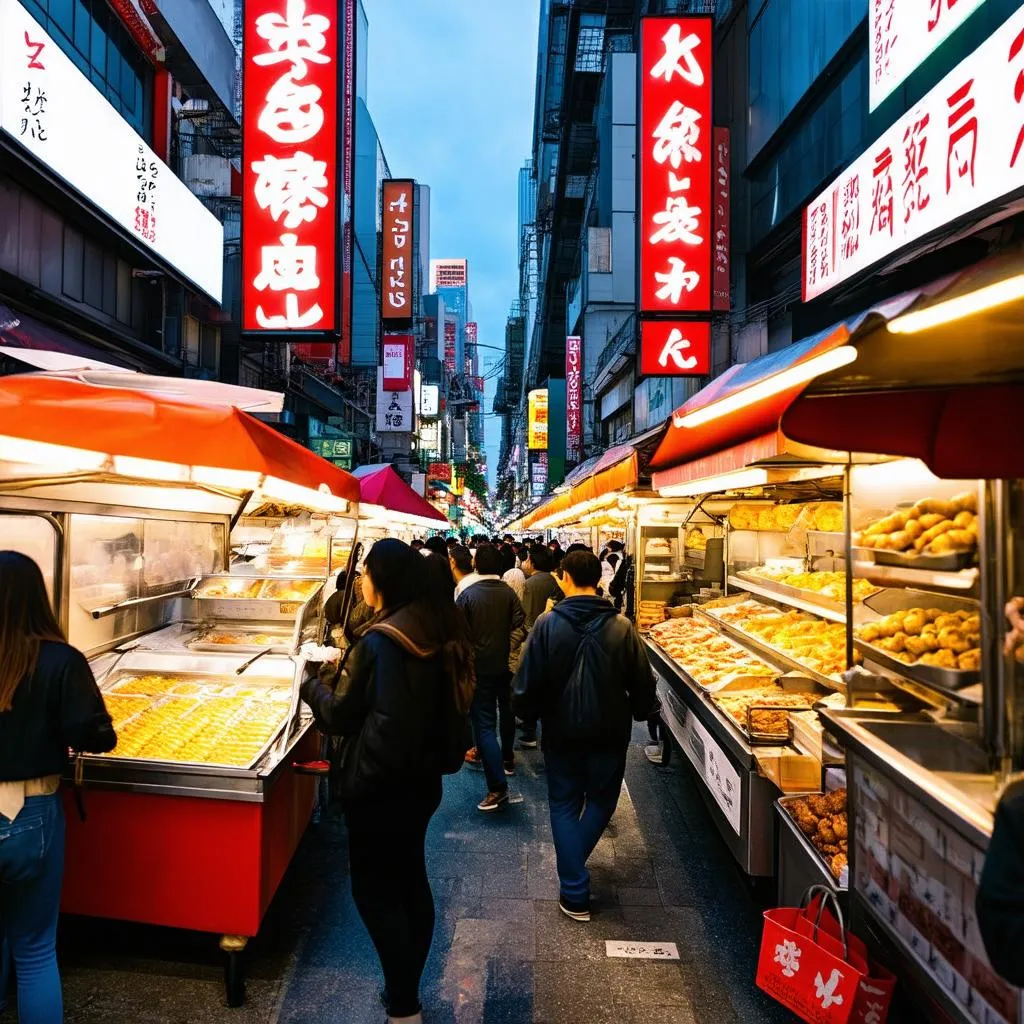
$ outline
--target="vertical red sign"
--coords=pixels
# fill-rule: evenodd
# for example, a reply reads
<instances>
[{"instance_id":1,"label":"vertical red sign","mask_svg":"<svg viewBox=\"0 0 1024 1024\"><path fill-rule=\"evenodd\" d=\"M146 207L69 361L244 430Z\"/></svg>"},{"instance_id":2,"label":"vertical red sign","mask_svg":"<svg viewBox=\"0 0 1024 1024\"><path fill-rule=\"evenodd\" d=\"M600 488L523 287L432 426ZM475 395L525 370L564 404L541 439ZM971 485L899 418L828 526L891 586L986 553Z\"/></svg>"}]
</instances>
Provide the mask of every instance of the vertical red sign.
<instances>
[{"instance_id":1,"label":"vertical red sign","mask_svg":"<svg viewBox=\"0 0 1024 1024\"><path fill-rule=\"evenodd\" d=\"M338 42L337 5L326 0L246 0L244 29L243 204L242 262L243 266L243 330L279 333L336 332L339 318L336 292L338 227L337 189L338 131Z\"/></svg>"},{"instance_id":2,"label":"vertical red sign","mask_svg":"<svg viewBox=\"0 0 1024 1024\"><path fill-rule=\"evenodd\" d=\"M413 356L415 349L414 337L410 335L385 335L382 344L383 390L387 392L406 392L411 389L413 381Z\"/></svg>"},{"instance_id":3,"label":"vertical red sign","mask_svg":"<svg viewBox=\"0 0 1024 1024\"><path fill-rule=\"evenodd\" d=\"M344 0L344 40L342 78L342 172L343 218L341 244L341 317L338 361L342 364L350 364L352 352L352 265L354 222L353 211L355 128L355 56L356 0Z\"/></svg>"},{"instance_id":4,"label":"vertical red sign","mask_svg":"<svg viewBox=\"0 0 1024 1024\"><path fill-rule=\"evenodd\" d=\"M578 336L569 336L566 340L566 411L567 415L566 438L566 458L570 461L578 462L582 460L583 440L582 363L582 338Z\"/></svg>"},{"instance_id":5,"label":"vertical red sign","mask_svg":"<svg viewBox=\"0 0 1024 1024\"><path fill-rule=\"evenodd\" d=\"M382 257L381 314L383 321L410 320L413 315L414 256L413 251L414 195L414 182L389 180L382 183Z\"/></svg>"},{"instance_id":6,"label":"vertical red sign","mask_svg":"<svg viewBox=\"0 0 1024 1024\"><path fill-rule=\"evenodd\" d=\"M713 181L714 201L713 310L718 311L728 311L731 305L730 278L730 136L728 128L715 127L713 131L714 153L714 168Z\"/></svg>"},{"instance_id":7,"label":"vertical red sign","mask_svg":"<svg viewBox=\"0 0 1024 1024\"><path fill-rule=\"evenodd\" d=\"M712 135L711 112L712 64L712 17L705 16L644 17L641 24L639 146L640 259L639 274L639 308L641 313L697 313L710 311L712 296Z\"/></svg>"},{"instance_id":8,"label":"vertical red sign","mask_svg":"<svg viewBox=\"0 0 1024 1024\"><path fill-rule=\"evenodd\" d=\"M711 324L707 321L658 321L645 321L641 325L641 346L640 373L645 376L701 376L710 374Z\"/></svg>"}]
</instances>

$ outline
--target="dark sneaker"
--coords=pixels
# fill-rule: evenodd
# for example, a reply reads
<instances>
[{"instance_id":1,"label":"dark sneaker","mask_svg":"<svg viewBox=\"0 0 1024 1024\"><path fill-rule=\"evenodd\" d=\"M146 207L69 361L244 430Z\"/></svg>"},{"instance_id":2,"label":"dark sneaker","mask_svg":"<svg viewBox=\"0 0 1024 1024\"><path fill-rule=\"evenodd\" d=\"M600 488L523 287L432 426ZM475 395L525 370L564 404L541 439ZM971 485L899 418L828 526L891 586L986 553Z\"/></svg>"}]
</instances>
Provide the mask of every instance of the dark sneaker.
<instances>
[{"instance_id":1,"label":"dark sneaker","mask_svg":"<svg viewBox=\"0 0 1024 1024\"><path fill-rule=\"evenodd\" d=\"M504 808L509 803L509 795L507 790L502 792L490 792L478 805L478 810L485 813L495 812Z\"/></svg>"},{"instance_id":2,"label":"dark sneaker","mask_svg":"<svg viewBox=\"0 0 1024 1024\"><path fill-rule=\"evenodd\" d=\"M484 766L482 758L477 748L474 747L467 751L464 761L467 766L474 770L482 771Z\"/></svg>"},{"instance_id":3,"label":"dark sneaker","mask_svg":"<svg viewBox=\"0 0 1024 1024\"><path fill-rule=\"evenodd\" d=\"M503 762L504 774L508 777L513 777L516 773L516 764L514 758Z\"/></svg>"},{"instance_id":4,"label":"dark sneaker","mask_svg":"<svg viewBox=\"0 0 1024 1024\"><path fill-rule=\"evenodd\" d=\"M589 899L581 900L573 900L567 897L563 894L560 894L559 901L559 909L567 916L575 921L582 922L590 922L591 918L590 902Z\"/></svg>"}]
</instances>

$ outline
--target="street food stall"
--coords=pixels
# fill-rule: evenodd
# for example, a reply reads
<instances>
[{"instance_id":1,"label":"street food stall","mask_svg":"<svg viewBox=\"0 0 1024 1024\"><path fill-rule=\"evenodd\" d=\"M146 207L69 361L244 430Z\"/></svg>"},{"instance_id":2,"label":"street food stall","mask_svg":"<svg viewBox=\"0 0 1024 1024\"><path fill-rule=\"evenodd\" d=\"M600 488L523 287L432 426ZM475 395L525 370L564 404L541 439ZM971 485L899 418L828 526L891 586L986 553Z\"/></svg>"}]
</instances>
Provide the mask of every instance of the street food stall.
<instances>
[{"instance_id":1,"label":"street food stall","mask_svg":"<svg viewBox=\"0 0 1024 1024\"><path fill-rule=\"evenodd\" d=\"M780 459L754 461L751 432L774 433L780 453L826 452L838 475L813 481L826 501L839 501L840 514L786 534L802 564L766 560L744 568L732 559L725 602L701 622L720 634L708 643L732 642L777 668L811 668L815 683L833 683L835 695L816 698L808 711L773 713L788 742L783 749L821 757L814 785L777 801L780 900L788 904L809 876L810 857L842 846L840 889L847 889L854 927L913 989L929 1020L1021 1024L1021 993L996 976L986 955L973 908L998 797L1021 763L1021 656L1002 653L1003 606L1024 589L1019 541L1024 466L1011 429L1024 394L1024 368L1019 357L1020 300L986 306L985 290L1019 272L1019 257L988 260L924 291L909 293L804 343L741 369L716 392L679 409L656 461L655 487L668 494L710 485L694 476L703 457L716 461L715 487L739 505L757 492L778 495ZM662 634L653 653L665 689L683 709L673 729L711 791L725 777L740 796L735 835L753 846L753 794L765 781L763 764L745 781L734 745L700 749L691 737L710 722L705 699L678 678L702 671L694 643ZM713 436L732 453L704 448ZM762 810L762 844L772 845Z\"/></svg>"},{"instance_id":2,"label":"street food stall","mask_svg":"<svg viewBox=\"0 0 1024 1024\"><path fill-rule=\"evenodd\" d=\"M88 656L118 733L118 746L107 756L77 755L67 785L67 862L62 907L66 912L217 933L227 954L228 1002L237 1006L244 990L239 953L259 926L310 819L317 783L299 768L318 755L319 736L298 698L298 666L291 656L303 641L321 639L323 575L278 562L257 573L246 563L231 564L231 529L244 515L282 507L353 522L358 514L358 484L353 478L235 407L184 403L155 394L64 378L28 375L0 379L0 510L5 546L28 554L40 563L67 639Z\"/></svg>"},{"instance_id":3,"label":"street food stall","mask_svg":"<svg viewBox=\"0 0 1024 1024\"><path fill-rule=\"evenodd\" d=\"M408 543L427 534L446 531L449 525L448 518L443 514L402 479L391 465L381 464L358 467L353 474L359 482L360 494L360 530L367 543L386 537L396 537Z\"/></svg>"}]
</instances>

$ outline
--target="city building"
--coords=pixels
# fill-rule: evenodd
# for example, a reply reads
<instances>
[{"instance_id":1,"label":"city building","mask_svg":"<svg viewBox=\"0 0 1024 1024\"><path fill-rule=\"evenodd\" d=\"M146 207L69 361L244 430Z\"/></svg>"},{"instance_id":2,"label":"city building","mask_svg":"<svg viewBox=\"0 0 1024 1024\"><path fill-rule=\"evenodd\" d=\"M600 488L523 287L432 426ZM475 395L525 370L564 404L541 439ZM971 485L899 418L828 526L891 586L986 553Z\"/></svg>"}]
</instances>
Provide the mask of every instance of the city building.
<instances>
[{"instance_id":1,"label":"city building","mask_svg":"<svg viewBox=\"0 0 1024 1024\"><path fill-rule=\"evenodd\" d=\"M60 351L104 362L163 373L218 377L237 351L237 335L231 328L238 290L238 209L231 196L232 158L241 140L235 110L237 61L233 40L209 4L172 0L147 15L135 5L91 1L70 5L44 0L5 0L0 6L0 109L0 340L6 347ZM23 360L8 361L7 369L25 369ZM103 160L88 154L101 144Z\"/></svg>"}]
</instances>

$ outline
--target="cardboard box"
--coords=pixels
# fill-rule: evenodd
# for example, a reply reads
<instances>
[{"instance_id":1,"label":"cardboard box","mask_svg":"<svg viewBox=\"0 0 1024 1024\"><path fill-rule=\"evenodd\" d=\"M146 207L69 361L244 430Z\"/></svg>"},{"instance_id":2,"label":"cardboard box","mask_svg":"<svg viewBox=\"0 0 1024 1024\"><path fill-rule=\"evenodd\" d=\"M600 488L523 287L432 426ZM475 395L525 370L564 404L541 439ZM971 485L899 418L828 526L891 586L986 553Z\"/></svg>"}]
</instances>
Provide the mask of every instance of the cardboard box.
<instances>
[{"instance_id":1,"label":"cardboard box","mask_svg":"<svg viewBox=\"0 0 1024 1024\"><path fill-rule=\"evenodd\" d=\"M821 782L821 761L812 757L799 753L791 748L765 747L767 748L754 748L759 774L775 784L784 794L795 794L819 791Z\"/></svg>"}]
</instances>

